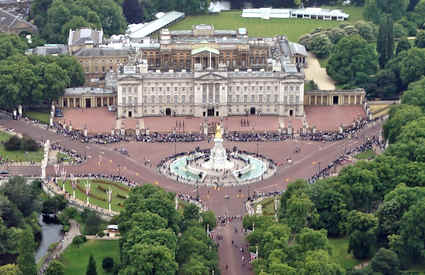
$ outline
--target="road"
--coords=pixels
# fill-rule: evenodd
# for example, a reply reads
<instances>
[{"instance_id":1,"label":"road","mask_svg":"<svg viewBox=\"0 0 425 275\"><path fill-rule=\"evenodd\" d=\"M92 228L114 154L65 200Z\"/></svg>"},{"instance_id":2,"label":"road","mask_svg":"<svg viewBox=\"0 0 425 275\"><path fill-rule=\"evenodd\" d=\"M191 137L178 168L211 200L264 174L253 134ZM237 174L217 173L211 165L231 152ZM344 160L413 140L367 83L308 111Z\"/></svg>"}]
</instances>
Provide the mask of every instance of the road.
<instances>
[{"instance_id":1,"label":"road","mask_svg":"<svg viewBox=\"0 0 425 275\"><path fill-rule=\"evenodd\" d=\"M357 139L336 141L331 143L314 142L293 140L281 142L266 142L259 145L261 154L283 164L278 169L276 175L259 183L237 187L229 187L216 189L205 187L199 187L200 199L218 216L228 215L229 216L245 214L244 200L255 191L260 192L279 191L284 189L290 181L300 178L310 178L321 167L326 166L347 150L363 143L365 137L379 135L381 128L381 123L376 123L375 125L364 129L359 132ZM0 125L7 128L13 128L17 132L30 136L38 140L45 140L50 139L51 142L57 142L84 155L88 155L88 160L80 165L66 167L68 173L80 174L91 173L99 173L108 175L119 174L139 183L152 183L156 181L167 191L183 193L196 194L195 188L190 185L179 184L164 176L158 174L155 169L144 165L143 159L151 159L154 168L163 157L174 154L174 150L181 152L192 150L198 145L202 148L208 148L213 146L207 142L197 143L160 144L126 143L105 145L85 144L72 140L68 137L59 136L52 132L38 127L24 121L6 120L0 120ZM223 239L220 243L219 253L220 259L220 267L224 274L253 274L247 266L242 266L240 251L231 245L232 240L237 241L241 246L244 242L243 237L240 233L236 233L231 229L238 224L216 229L221 231ZM238 143L226 142L224 146L231 148L235 145L244 150L256 152L257 148L257 143ZM16 173L27 176L38 172L33 168L27 168L17 168ZM129 156L122 155L114 149L122 147L128 148ZM54 170L52 166L48 166L47 174L54 177ZM301 149L300 153L295 154L294 150L296 143ZM284 161L288 158L292 159L291 165ZM225 264L229 265L228 272L225 268ZM226 194L231 199L225 199Z\"/></svg>"}]
</instances>

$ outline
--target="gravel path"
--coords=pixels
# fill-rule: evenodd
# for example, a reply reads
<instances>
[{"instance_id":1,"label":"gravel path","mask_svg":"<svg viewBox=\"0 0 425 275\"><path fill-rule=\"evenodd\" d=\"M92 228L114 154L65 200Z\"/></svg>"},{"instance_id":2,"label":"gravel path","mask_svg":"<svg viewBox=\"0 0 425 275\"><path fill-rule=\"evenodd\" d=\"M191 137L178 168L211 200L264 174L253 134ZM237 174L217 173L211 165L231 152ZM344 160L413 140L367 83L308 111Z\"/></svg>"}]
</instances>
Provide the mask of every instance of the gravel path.
<instances>
[{"instance_id":1,"label":"gravel path","mask_svg":"<svg viewBox=\"0 0 425 275\"><path fill-rule=\"evenodd\" d=\"M305 70L305 76L306 80L314 80L314 81L318 86L320 90L335 90L335 84L333 80L327 75L326 68L322 68L318 60L313 54L309 52L308 55L307 60L308 66Z\"/></svg>"}]
</instances>

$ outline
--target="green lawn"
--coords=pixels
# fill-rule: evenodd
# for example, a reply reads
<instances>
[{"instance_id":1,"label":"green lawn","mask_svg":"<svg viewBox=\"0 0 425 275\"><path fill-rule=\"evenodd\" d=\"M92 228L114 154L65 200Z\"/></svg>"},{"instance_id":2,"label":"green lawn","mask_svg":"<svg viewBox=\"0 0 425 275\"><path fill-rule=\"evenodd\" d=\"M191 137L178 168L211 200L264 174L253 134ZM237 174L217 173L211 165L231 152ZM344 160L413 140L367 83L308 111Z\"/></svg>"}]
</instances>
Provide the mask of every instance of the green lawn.
<instances>
[{"instance_id":1,"label":"green lawn","mask_svg":"<svg viewBox=\"0 0 425 275\"><path fill-rule=\"evenodd\" d=\"M27 161L40 162L43 158L43 153L42 149L37 150L39 151L32 152L28 152L20 150L16 151L7 151L4 146L3 143L7 141L12 135L6 132L2 131L0 131L0 155L2 159L6 159L8 161L12 161L16 162Z\"/></svg>"},{"instance_id":2,"label":"green lawn","mask_svg":"<svg viewBox=\"0 0 425 275\"><path fill-rule=\"evenodd\" d=\"M355 156L356 159L361 160L365 160L372 159L377 156L375 152L371 150L367 150L367 151L360 153L356 155Z\"/></svg>"},{"instance_id":3,"label":"green lawn","mask_svg":"<svg viewBox=\"0 0 425 275\"><path fill-rule=\"evenodd\" d=\"M112 210L118 212L123 208L121 206L125 199L117 196L119 194L124 197L128 196L129 191L128 187L124 185L119 183L115 183L122 188L118 188L117 186L110 184L111 182L103 180L99 181L95 180L90 180L91 184L90 194L94 194L90 198L90 203L96 205L105 209L109 209L108 208L107 194L100 189L99 186L106 190L110 187L112 188ZM78 185L82 188L80 189L76 188L76 198L86 202L85 186L86 180L78 180ZM72 187L69 180L66 183L65 188L68 193L72 195ZM62 186L62 182L59 182L59 186Z\"/></svg>"},{"instance_id":4,"label":"green lawn","mask_svg":"<svg viewBox=\"0 0 425 275\"><path fill-rule=\"evenodd\" d=\"M349 269L351 269L362 261L355 259L351 253L348 253L348 239L346 238L329 238L329 243L331 247L331 251L330 255L333 260L344 268L348 270Z\"/></svg>"},{"instance_id":5,"label":"green lawn","mask_svg":"<svg viewBox=\"0 0 425 275\"><path fill-rule=\"evenodd\" d=\"M25 115L31 119L37 120L41 122L41 123L48 124L50 123L50 113L46 111L47 112L35 111L28 111L24 113L26 114Z\"/></svg>"},{"instance_id":6,"label":"green lawn","mask_svg":"<svg viewBox=\"0 0 425 275\"><path fill-rule=\"evenodd\" d=\"M274 197L270 198L269 198L262 200L262 201L257 204L254 205L254 209L256 212L257 206L259 204L263 205L262 206L263 215L267 216L271 216L275 215L274 204Z\"/></svg>"},{"instance_id":7,"label":"green lawn","mask_svg":"<svg viewBox=\"0 0 425 275\"><path fill-rule=\"evenodd\" d=\"M188 16L184 19L171 27L169 28L172 30L185 30L192 29L192 25L203 24L213 24L215 29L230 29L234 30L241 27L247 28L249 37L271 37L278 34L287 36L290 41L298 41L299 37L319 27L324 28L331 28L339 25L343 22L339 21L307 20L301 19L275 19L265 20L257 18L242 18L241 15L242 11L238 10L231 10L233 11L222 12L218 14L212 15ZM352 23L362 19L362 7L343 7L342 9L350 15L348 22ZM339 7L331 7L335 9Z\"/></svg>"},{"instance_id":8,"label":"green lawn","mask_svg":"<svg viewBox=\"0 0 425 275\"><path fill-rule=\"evenodd\" d=\"M85 274L89 259L91 253L94 257L97 265L97 274L99 275L106 274L102 267L102 261L104 257L112 257L114 260L114 264L117 264L119 260L119 247L118 240L89 240L78 248L72 244L65 250L60 259L65 266L65 275Z\"/></svg>"}]
</instances>

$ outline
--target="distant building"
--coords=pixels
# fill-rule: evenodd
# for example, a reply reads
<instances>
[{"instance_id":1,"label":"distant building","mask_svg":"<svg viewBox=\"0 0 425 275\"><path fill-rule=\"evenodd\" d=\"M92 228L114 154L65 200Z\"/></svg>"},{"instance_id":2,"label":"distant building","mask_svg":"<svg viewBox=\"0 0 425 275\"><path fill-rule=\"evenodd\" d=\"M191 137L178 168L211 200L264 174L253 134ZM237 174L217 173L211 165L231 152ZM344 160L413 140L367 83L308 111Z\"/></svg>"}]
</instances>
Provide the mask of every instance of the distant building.
<instances>
[{"instance_id":1,"label":"distant building","mask_svg":"<svg viewBox=\"0 0 425 275\"><path fill-rule=\"evenodd\" d=\"M2 9L0 9L0 32L6 33L19 34L24 32L27 33L37 33L38 31L36 26L30 23L19 16Z\"/></svg>"},{"instance_id":2,"label":"distant building","mask_svg":"<svg viewBox=\"0 0 425 275\"><path fill-rule=\"evenodd\" d=\"M181 12L173 11L165 13L157 19L147 23L134 25L128 29L127 35L131 38L130 39L136 42L161 30L161 29L166 27L184 18L185 14Z\"/></svg>"},{"instance_id":3,"label":"distant building","mask_svg":"<svg viewBox=\"0 0 425 275\"><path fill-rule=\"evenodd\" d=\"M290 62L295 64L299 67L305 67L307 54L303 45L287 41L286 37L282 36L264 38L248 37L248 33L246 28L240 28L236 30L217 30L211 25L202 24L193 26L192 30L177 30L171 31L167 29L162 29L160 33L159 41L154 41L140 46L140 50L143 58L147 60L149 70L158 70L165 71L172 70L179 71L183 70L190 71L200 71L210 68L222 71L239 69L244 70L250 69L257 70L263 69L267 71L272 69L273 63ZM282 60L276 57L281 57L281 51L287 59ZM280 65L277 69L281 69Z\"/></svg>"},{"instance_id":4,"label":"distant building","mask_svg":"<svg viewBox=\"0 0 425 275\"><path fill-rule=\"evenodd\" d=\"M86 82L92 81L92 79L102 79L107 72L117 72L119 67L128 62L128 57L130 53L130 49L126 48L122 49L106 48L83 48L74 54L74 56L80 63L86 75Z\"/></svg>"},{"instance_id":5,"label":"distant building","mask_svg":"<svg viewBox=\"0 0 425 275\"><path fill-rule=\"evenodd\" d=\"M311 19L322 20L330 20L343 21L349 19L349 14L344 13L340 10L333 10L318 8L289 9L258 8L256 9L244 9L241 16L247 18L261 18L267 20L271 18L280 18L284 19L295 18Z\"/></svg>"},{"instance_id":6,"label":"distant building","mask_svg":"<svg viewBox=\"0 0 425 275\"><path fill-rule=\"evenodd\" d=\"M70 54L73 54L80 50L80 49L93 48L99 47L99 45L103 44L103 30L95 30L88 28L82 28L77 30L70 30L68 40L68 47Z\"/></svg>"},{"instance_id":7,"label":"distant building","mask_svg":"<svg viewBox=\"0 0 425 275\"><path fill-rule=\"evenodd\" d=\"M31 54L44 56L53 55L68 55L68 48L66 45L62 44L44 44L46 45L35 47L37 48L29 49L25 52L27 55L31 55Z\"/></svg>"},{"instance_id":8,"label":"distant building","mask_svg":"<svg viewBox=\"0 0 425 275\"><path fill-rule=\"evenodd\" d=\"M102 107L111 106L115 105L116 94L113 90L100 88L86 87L78 87L76 88L69 88L65 89L65 94L57 101L57 106L63 108L83 108Z\"/></svg>"}]
</instances>

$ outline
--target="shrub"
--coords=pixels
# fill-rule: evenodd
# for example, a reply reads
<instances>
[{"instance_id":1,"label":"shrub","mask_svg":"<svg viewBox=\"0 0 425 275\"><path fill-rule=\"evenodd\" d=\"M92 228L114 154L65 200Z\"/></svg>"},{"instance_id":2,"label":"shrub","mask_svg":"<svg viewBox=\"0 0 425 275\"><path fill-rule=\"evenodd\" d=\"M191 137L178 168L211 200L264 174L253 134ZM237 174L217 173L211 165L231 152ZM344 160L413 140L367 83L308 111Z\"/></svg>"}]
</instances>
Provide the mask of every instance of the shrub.
<instances>
[{"instance_id":1,"label":"shrub","mask_svg":"<svg viewBox=\"0 0 425 275\"><path fill-rule=\"evenodd\" d=\"M98 232L97 235L98 237L102 238L106 235L105 234L102 230Z\"/></svg>"},{"instance_id":2,"label":"shrub","mask_svg":"<svg viewBox=\"0 0 425 275\"><path fill-rule=\"evenodd\" d=\"M21 147L21 140L20 138L16 136L11 136L8 141L6 141L4 145L6 150L11 151L15 151L20 149Z\"/></svg>"},{"instance_id":3,"label":"shrub","mask_svg":"<svg viewBox=\"0 0 425 275\"><path fill-rule=\"evenodd\" d=\"M102 262L102 266L105 271L107 272L111 272L113 270L114 266L114 262L113 258L109 257L105 257Z\"/></svg>"},{"instance_id":4,"label":"shrub","mask_svg":"<svg viewBox=\"0 0 425 275\"><path fill-rule=\"evenodd\" d=\"M79 235L75 237L74 238L72 242L72 244L78 247L82 244L86 242L87 240L85 236L83 235Z\"/></svg>"},{"instance_id":5,"label":"shrub","mask_svg":"<svg viewBox=\"0 0 425 275\"><path fill-rule=\"evenodd\" d=\"M33 139L29 137L23 137L21 141L21 149L27 151L37 151L39 148L39 146L37 142Z\"/></svg>"}]
</instances>

